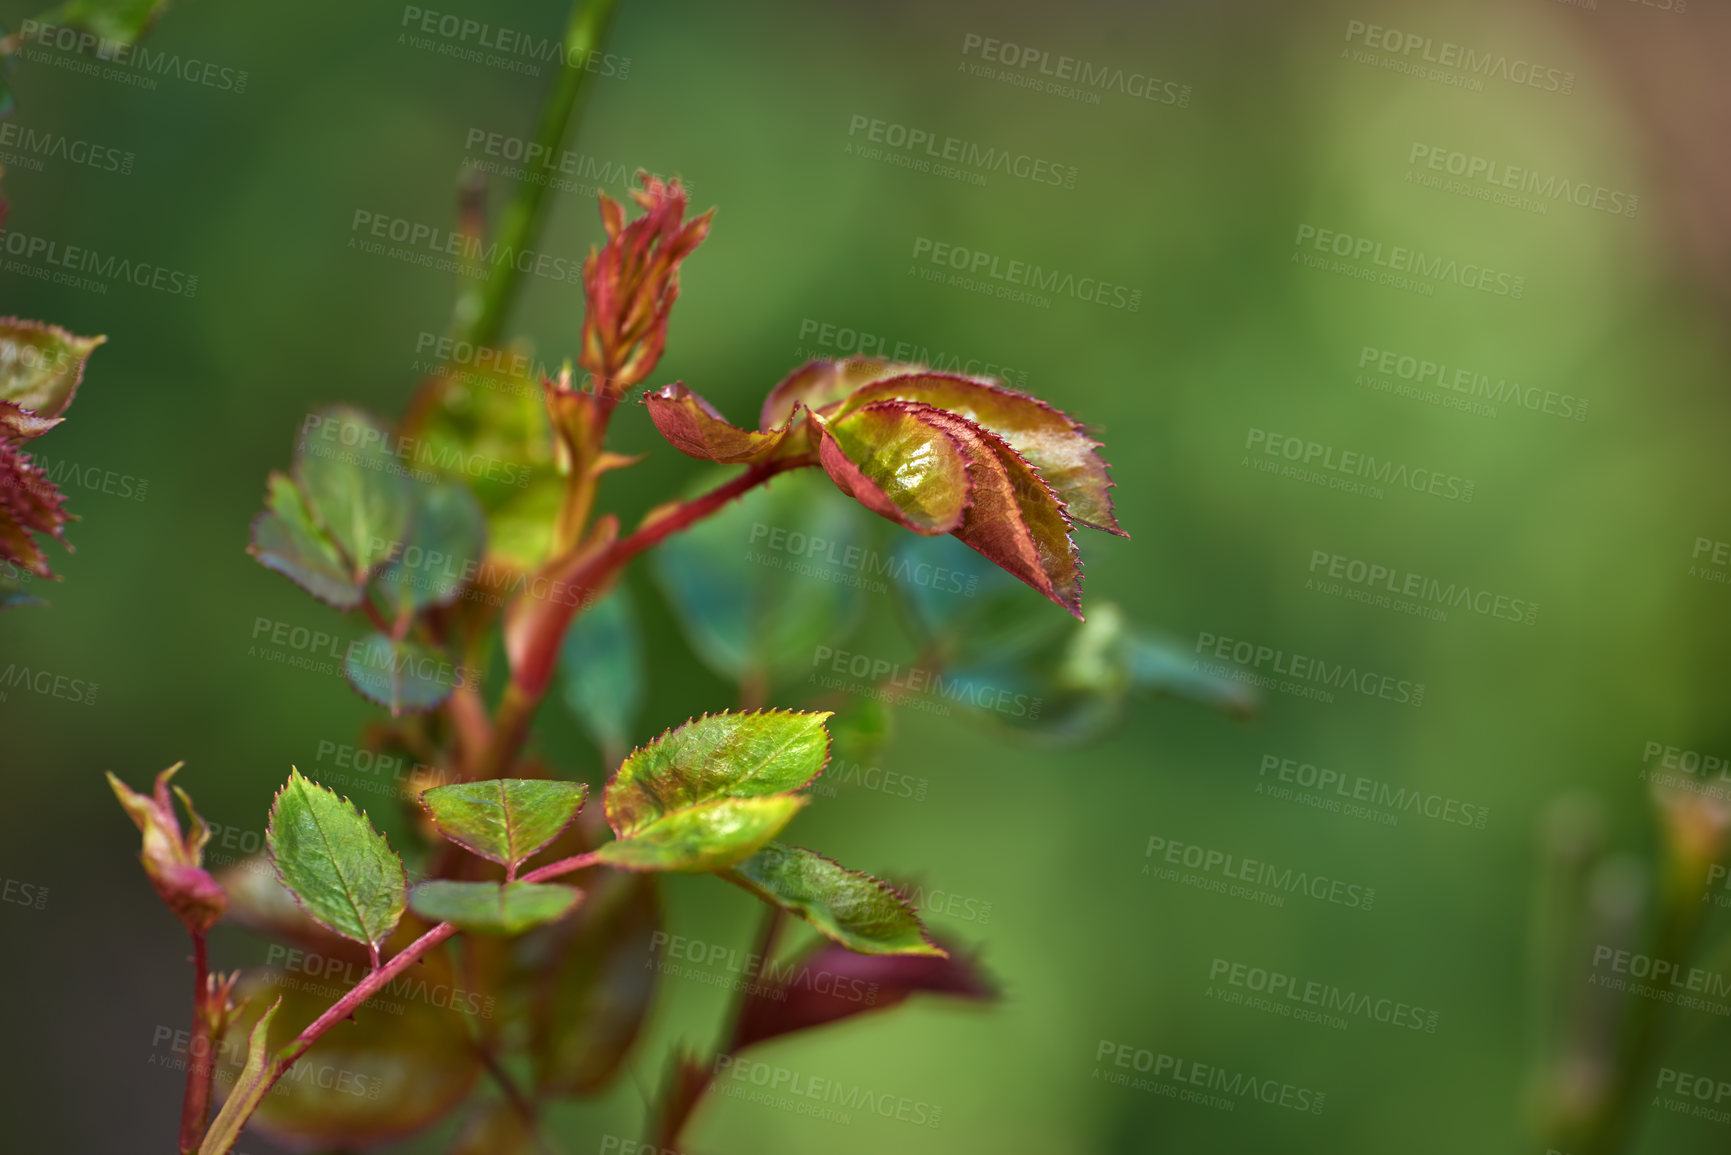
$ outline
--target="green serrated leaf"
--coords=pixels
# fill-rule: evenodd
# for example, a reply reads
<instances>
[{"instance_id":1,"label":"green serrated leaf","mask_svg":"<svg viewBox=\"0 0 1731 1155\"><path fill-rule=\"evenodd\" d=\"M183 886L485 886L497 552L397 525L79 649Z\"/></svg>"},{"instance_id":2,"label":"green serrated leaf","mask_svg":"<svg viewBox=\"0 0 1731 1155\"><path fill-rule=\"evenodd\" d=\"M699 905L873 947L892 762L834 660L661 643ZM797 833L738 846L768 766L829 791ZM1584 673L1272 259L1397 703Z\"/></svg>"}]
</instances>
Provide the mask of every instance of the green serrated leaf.
<instances>
[{"instance_id":1,"label":"green serrated leaf","mask_svg":"<svg viewBox=\"0 0 1731 1155\"><path fill-rule=\"evenodd\" d=\"M736 681L791 674L808 669L817 645L840 646L862 615L865 591L887 586L888 558L866 548L867 513L815 471L803 470L781 476L657 547L650 559L690 645L700 659L719 674Z\"/></svg>"},{"instance_id":2,"label":"green serrated leaf","mask_svg":"<svg viewBox=\"0 0 1731 1155\"><path fill-rule=\"evenodd\" d=\"M266 840L280 878L312 918L341 936L366 944L375 953L399 922L404 909L406 881L403 865L384 837L353 803L291 769L291 777L272 803Z\"/></svg>"},{"instance_id":3,"label":"green serrated leaf","mask_svg":"<svg viewBox=\"0 0 1731 1155\"><path fill-rule=\"evenodd\" d=\"M559 780L531 779L498 779L437 786L422 793L421 800L442 834L472 852L513 870L561 834L582 808L588 790L585 784Z\"/></svg>"},{"instance_id":4,"label":"green serrated leaf","mask_svg":"<svg viewBox=\"0 0 1731 1155\"><path fill-rule=\"evenodd\" d=\"M779 794L762 797L721 798L670 812L618 840L603 844L597 852L602 862L626 870L700 872L717 870L748 858L777 835L810 799L801 795Z\"/></svg>"},{"instance_id":5,"label":"green serrated leaf","mask_svg":"<svg viewBox=\"0 0 1731 1155\"><path fill-rule=\"evenodd\" d=\"M419 483L411 486L412 511L408 534L393 552L395 558L380 573L375 582L393 616L412 614L428 607L450 604L462 591L479 570L486 543L485 516L469 487L456 481L433 484Z\"/></svg>"},{"instance_id":6,"label":"green serrated leaf","mask_svg":"<svg viewBox=\"0 0 1731 1155\"><path fill-rule=\"evenodd\" d=\"M919 534L947 534L960 528L971 501L970 454L948 423L933 419L944 412L928 406L892 401L873 404L818 425L820 463L837 486L869 509Z\"/></svg>"},{"instance_id":7,"label":"green serrated leaf","mask_svg":"<svg viewBox=\"0 0 1731 1155\"><path fill-rule=\"evenodd\" d=\"M582 893L574 888L558 885L514 882L503 885L495 881L454 881L440 879L419 884L410 892L409 903L416 914L436 922L451 922L462 930L490 934L517 935L535 926L561 919L575 907Z\"/></svg>"},{"instance_id":8,"label":"green serrated leaf","mask_svg":"<svg viewBox=\"0 0 1731 1155\"><path fill-rule=\"evenodd\" d=\"M50 420L60 417L71 404L90 353L107 339L102 336L86 338L76 336L55 325L11 317L0 317L0 398L29 410L39 419Z\"/></svg>"},{"instance_id":9,"label":"green serrated leaf","mask_svg":"<svg viewBox=\"0 0 1731 1155\"><path fill-rule=\"evenodd\" d=\"M828 759L829 741L825 724L830 712L763 711L706 715L667 732L629 755L608 783L604 797L607 819L621 839L638 833L672 813L720 799L746 799L782 794L805 787L821 772Z\"/></svg>"},{"instance_id":10,"label":"green serrated leaf","mask_svg":"<svg viewBox=\"0 0 1731 1155\"><path fill-rule=\"evenodd\" d=\"M366 698L388 709L394 715L425 712L438 706L463 679L463 671L453 666L443 654L411 641L398 641L376 632L349 648L345 661L345 672L351 685Z\"/></svg>"},{"instance_id":11,"label":"green serrated leaf","mask_svg":"<svg viewBox=\"0 0 1731 1155\"><path fill-rule=\"evenodd\" d=\"M604 749L621 752L629 746L634 721L641 707L644 685L642 643L632 602L624 586L619 586L579 616L562 643L559 665L565 703L587 731Z\"/></svg>"},{"instance_id":12,"label":"green serrated leaf","mask_svg":"<svg viewBox=\"0 0 1731 1155\"><path fill-rule=\"evenodd\" d=\"M365 581L377 568L389 560L395 546L406 534L412 509L411 494L400 463L392 450L394 438L384 426L359 409L336 405L311 415L303 425L293 474L312 516L338 547L357 581Z\"/></svg>"},{"instance_id":13,"label":"green serrated leaf","mask_svg":"<svg viewBox=\"0 0 1731 1155\"><path fill-rule=\"evenodd\" d=\"M339 609L353 609L360 603L362 588L335 543L315 521L297 484L286 475L275 471L269 477L265 509L252 522L250 552L266 567L285 575L308 592Z\"/></svg>"},{"instance_id":14,"label":"green serrated leaf","mask_svg":"<svg viewBox=\"0 0 1731 1155\"><path fill-rule=\"evenodd\" d=\"M847 869L811 851L774 842L721 876L802 918L829 937L856 952L870 954L946 955L944 951L931 942L912 905L888 884L868 874Z\"/></svg>"}]
</instances>

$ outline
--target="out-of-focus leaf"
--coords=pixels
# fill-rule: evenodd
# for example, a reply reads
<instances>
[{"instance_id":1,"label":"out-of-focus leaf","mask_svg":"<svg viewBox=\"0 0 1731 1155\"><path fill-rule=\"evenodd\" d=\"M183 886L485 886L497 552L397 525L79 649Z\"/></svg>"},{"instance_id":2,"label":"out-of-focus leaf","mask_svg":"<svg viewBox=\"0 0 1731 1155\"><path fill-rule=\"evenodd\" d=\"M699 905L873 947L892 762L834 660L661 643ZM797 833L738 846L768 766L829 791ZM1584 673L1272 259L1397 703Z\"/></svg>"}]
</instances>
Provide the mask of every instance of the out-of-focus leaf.
<instances>
[{"instance_id":1,"label":"out-of-focus leaf","mask_svg":"<svg viewBox=\"0 0 1731 1155\"><path fill-rule=\"evenodd\" d=\"M200 1155L226 1155L232 1148L249 1117L270 1089L266 1081L266 1070L269 1060L268 1041L272 1023L282 1004L279 996L253 1025L248 1037L245 1060L234 1080L226 1102L207 1130L200 1147Z\"/></svg>"},{"instance_id":2,"label":"out-of-focus leaf","mask_svg":"<svg viewBox=\"0 0 1731 1155\"><path fill-rule=\"evenodd\" d=\"M670 871L699 872L716 870L747 859L782 831L798 811L811 800L807 797L786 794L763 797L721 798L670 811L615 841L606 843L597 851L602 861L618 869L641 871Z\"/></svg>"},{"instance_id":3,"label":"out-of-focus leaf","mask_svg":"<svg viewBox=\"0 0 1731 1155\"><path fill-rule=\"evenodd\" d=\"M53 578L45 555L32 537L33 533L45 534L65 544L64 528L70 518L64 507L64 498L51 479L8 439L0 438L0 563L13 564L39 577Z\"/></svg>"},{"instance_id":4,"label":"out-of-focus leaf","mask_svg":"<svg viewBox=\"0 0 1731 1155\"><path fill-rule=\"evenodd\" d=\"M518 1109L508 1101L498 1100L481 1106L465 1125L447 1155L539 1155L535 1134Z\"/></svg>"},{"instance_id":5,"label":"out-of-focus leaf","mask_svg":"<svg viewBox=\"0 0 1731 1155\"><path fill-rule=\"evenodd\" d=\"M1239 717L1253 716L1259 709L1259 700L1254 691L1240 683L1205 673L1198 668L1194 655L1187 647L1159 636L1145 633L1135 633L1127 641L1130 685L1136 690L1182 698Z\"/></svg>"},{"instance_id":6,"label":"out-of-focus leaf","mask_svg":"<svg viewBox=\"0 0 1731 1155\"><path fill-rule=\"evenodd\" d=\"M984 1002L995 1000L999 991L974 960L952 950L946 955L866 955L836 943L824 942L783 967L770 962L746 994L728 1051L735 1053L754 1044L836 1021L897 1006L916 993L937 994L967 1001Z\"/></svg>"},{"instance_id":7,"label":"out-of-focus leaf","mask_svg":"<svg viewBox=\"0 0 1731 1155\"><path fill-rule=\"evenodd\" d=\"M943 412L932 407L900 402L885 402L863 408L818 426L820 464L839 488L878 514L921 534L949 533L960 528L971 500L970 447L956 436L954 420L941 423L933 418Z\"/></svg>"},{"instance_id":8,"label":"out-of-focus leaf","mask_svg":"<svg viewBox=\"0 0 1731 1155\"><path fill-rule=\"evenodd\" d=\"M831 713L772 710L706 715L669 730L630 754L611 777L604 794L605 813L615 833L623 838L644 832L649 826L688 808L723 799L751 799L784 794L804 787L817 777L829 759L829 740L825 724Z\"/></svg>"},{"instance_id":9,"label":"out-of-focus leaf","mask_svg":"<svg viewBox=\"0 0 1731 1155\"><path fill-rule=\"evenodd\" d=\"M859 389L875 381L922 370L923 366L890 362L871 358L854 358L842 361L814 360L796 369L774 387L766 397L760 416L760 429L767 431L790 420L800 404L811 410L819 410L841 401Z\"/></svg>"},{"instance_id":10,"label":"out-of-focus leaf","mask_svg":"<svg viewBox=\"0 0 1731 1155\"><path fill-rule=\"evenodd\" d=\"M1069 517L1080 524L1122 535L1113 513L1110 492L1113 484L1096 442L1074 420L1044 402L991 381L938 373L920 372L891 377L858 389L835 411L838 417L862 406L885 400L917 401L952 412L993 432L1030 463L1062 502Z\"/></svg>"},{"instance_id":11,"label":"out-of-focus leaf","mask_svg":"<svg viewBox=\"0 0 1731 1155\"><path fill-rule=\"evenodd\" d=\"M726 464L742 464L763 461L771 457L786 439L792 418L775 429L763 432L751 431L732 425L705 399L678 382L646 396L645 402L652 420L664 438L682 453L698 459Z\"/></svg>"},{"instance_id":12,"label":"out-of-focus leaf","mask_svg":"<svg viewBox=\"0 0 1731 1155\"><path fill-rule=\"evenodd\" d=\"M394 450L395 439L388 429L365 412L348 406L334 406L314 413L303 423L293 475L314 521L325 530L347 561L356 580L363 582L380 566L388 561L394 545L404 538L413 506L403 466Z\"/></svg>"},{"instance_id":13,"label":"out-of-focus leaf","mask_svg":"<svg viewBox=\"0 0 1731 1155\"><path fill-rule=\"evenodd\" d=\"M931 941L911 904L890 885L863 872L849 870L809 850L773 843L722 875L760 897L802 918L844 947L863 954L944 956L945 952Z\"/></svg>"},{"instance_id":14,"label":"out-of-focus leaf","mask_svg":"<svg viewBox=\"0 0 1731 1155\"><path fill-rule=\"evenodd\" d=\"M656 935L661 927L656 878L650 874L611 873L588 894L575 916L552 932L560 936L551 964L543 970L530 1021L531 1045L539 1090L557 1094L590 1094L606 1085L619 1069L646 1016L656 983Z\"/></svg>"},{"instance_id":15,"label":"out-of-focus leaf","mask_svg":"<svg viewBox=\"0 0 1731 1155\"><path fill-rule=\"evenodd\" d=\"M374 953L391 934L403 914L406 880L403 865L384 837L353 803L291 770L291 776L272 804L266 839L281 880L314 919L340 935L367 944Z\"/></svg>"},{"instance_id":16,"label":"out-of-focus leaf","mask_svg":"<svg viewBox=\"0 0 1731 1155\"><path fill-rule=\"evenodd\" d=\"M567 632L558 661L565 703L585 729L606 750L621 750L629 746L633 725L640 709L644 690L644 668L641 636L627 587L620 585L586 610Z\"/></svg>"},{"instance_id":17,"label":"out-of-focus leaf","mask_svg":"<svg viewBox=\"0 0 1731 1155\"><path fill-rule=\"evenodd\" d=\"M458 482L415 483L410 487L412 512L407 534L394 551L394 559L375 579L388 607L397 615L410 614L431 606L450 604L479 571L485 551L486 531L484 513L468 487Z\"/></svg>"},{"instance_id":18,"label":"out-of-focus leaf","mask_svg":"<svg viewBox=\"0 0 1731 1155\"><path fill-rule=\"evenodd\" d=\"M51 420L61 417L72 402L90 354L107 339L103 336L78 337L55 325L12 317L0 317L0 401L8 401L31 411L38 419Z\"/></svg>"},{"instance_id":19,"label":"out-of-focus leaf","mask_svg":"<svg viewBox=\"0 0 1731 1155\"><path fill-rule=\"evenodd\" d=\"M375 632L349 648L345 660L345 672L351 685L367 699L388 709L394 715L430 711L446 699L464 675L444 655L413 641L397 641L384 634Z\"/></svg>"},{"instance_id":20,"label":"out-of-focus leaf","mask_svg":"<svg viewBox=\"0 0 1731 1155\"><path fill-rule=\"evenodd\" d=\"M41 17L40 22L47 25L61 25L86 29L107 43L108 50L136 43L169 5L170 0L68 0Z\"/></svg>"},{"instance_id":21,"label":"out-of-focus leaf","mask_svg":"<svg viewBox=\"0 0 1731 1155\"><path fill-rule=\"evenodd\" d=\"M426 790L420 798L442 835L476 854L514 870L556 838L576 818L588 793L586 784L553 779L496 779L455 783Z\"/></svg>"},{"instance_id":22,"label":"out-of-focus leaf","mask_svg":"<svg viewBox=\"0 0 1731 1155\"><path fill-rule=\"evenodd\" d=\"M516 935L536 926L561 919L574 908L582 893L569 886L515 882L504 884L494 881L457 881L440 879L421 883L410 892L409 905L421 917L437 922L451 922L463 930L489 934Z\"/></svg>"},{"instance_id":23,"label":"out-of-focus leaf","mask_svg":"<svg viewBox=\"0 0 1731 1155\"><path fill-rule=\"evenodd\" d=\"M267 482L266 510L253 518L250 551L262 564L290 578L308 592L340 610L358 607L362 594L362 584L329 535L314 520L299 487L288 475L274 471Z\"/></svg>"},{"instance_id":24,"label":"out-of-focus leaf","mask_svg":"<svg viewBox=\"0 0 1731 1155\"><path fill-rule=\"evenodd\" d=\"M267 852L260 851L216 872L215 877L224 890L228 904L228 918L267 938L295 944L322 956L363 963L369 958L366 947L336 934L310 917L281 880Z\"/></svg>"},{"instance_id":25,"label":"out-of-focus leaf","mask_svg":"<svg viewBox=\"0 0 1731 1155\"><path fill-rule=\"evenodd\" d=\"M717 673L739 682L809 669L817 645L841 645L860 615L863 590L873 587L882 574L881 557L865 549L864 510L811 470L785 474L658 546L650 561L696 656Z\"/></svg>"},{"instance_id":26,"label":"out-of-focus leaf","mask_svg":"<svg viewBox=\"0 0 1731 1155\"><path fill-rule=\"evenodd\" d=\"M448 979L440 973L435 987L413 967L347 1019L336 1024L291 1067L259 1105L251 1124L270 1138L296 1149L368 1147L414 1134L445 1116L466 1097L481 1070L463 1015L455 1008L459 993L441 989ZM242 978L241 991L250 1000L229 1029L226 1039L244 1038L258 1007L280 993L282 1008L269 1027L268 1046L275 1053L329 1006L331 999L300 978L257 971ZM219 1083L232 1068L234 1048L225 1041L219 1052Z\"/></svg>"}]
</instances>

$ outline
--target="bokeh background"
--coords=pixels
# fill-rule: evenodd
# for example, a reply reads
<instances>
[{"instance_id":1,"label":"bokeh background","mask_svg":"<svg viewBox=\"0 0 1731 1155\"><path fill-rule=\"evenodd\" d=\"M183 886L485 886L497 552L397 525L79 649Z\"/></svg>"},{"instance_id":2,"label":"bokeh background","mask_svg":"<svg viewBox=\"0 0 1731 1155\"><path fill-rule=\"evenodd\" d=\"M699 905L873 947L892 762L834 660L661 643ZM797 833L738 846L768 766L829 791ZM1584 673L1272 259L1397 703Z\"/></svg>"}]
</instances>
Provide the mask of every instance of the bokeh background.
<instances>
[{"instance_id":1,"label":"bokeh background","mask_svg":"<svg viewBox=\"0 0 1731 1155\"><path fill-rule=\"evenodd\" d=\"M1087 590L1191 652L1207 633L1423 682L1423 704L1268 693L1253 721L1173 700L1141 700L1112 733L1082 746L1051 747L989 722L900 710L883 765L930 782L924 801L847 790L801 817L801 840L862 869L909 874L975 904L927 912L936 928L980 949L1006 995L993 1009L923 1003L775 1045L773 1062L942 1106L937 1129L860 1115L846 1126L714 1096L689 1136L695 1150L1111 1153L1531 1151L1533 976L1528 963L1542 817L1564 796L1597 800L1609 846L1649 860L1656 840L1642 754L1649 742L1724 754L1731 588L1698 570L1697 539L1729 540L1725 147L1727 14L1712 3L1457 3L711 4L625 0L610 39L629 76L597 79L575 148L613 167L682 174L719 214L711 240L688 264L659 381L683 380L743 421L771 385L832 325L1016 368L1026 388L1088 422L1106 444L1128 540L1086 537ZM268 469L286 467L300 416L336 399L399 413L420 374L417 335L446 328L454 279L352 247L356 210L448 223L471 129L528 137L547 81L408 45L400 5L192 3L173 8L148 43L248 73L244 93L164 78L151 92L38 61L17 61L18 122L133 153L130 173L6 157L7 227L197 274L191 300L119 283L97 294L0 271L0 309L106 335L68 420L36 448L97 480L67 486L76 523L45 607L0 615L0 662L99 685L92 705L0 688L0 874L47 890L44 906L0 905L1 1106L15 1150L161 1151L178 1115L180 1076L153 1066L153 1031L185 1020L184 937L151 897L102 770L136 783L173 762L211 820L255 832L290 764L317 768L320 742L349 742L376 712L336 680L249 655L257 618L356 633L243 552ZM700 983L668 981L628 1074L603 1098L553 1115L565 1151L637 1134L667 1046L717 1032L723 996ZM1341 1031L1211 999L1215 959L1275 969L1439 1012L1434 1034L1355 1019ZM1375 889L1371 911L1293 897L1277 908L1144 875L1151 836L1292 866ZM1326 1092L1321 1115L1245 1101L1218 1111L1104 1081L1101 1042L1161 1052ZM1258 429L1471 479L1470 504L1397 488L1373 498L1257 471L1245 446ZM1308 584L1319 550L1537 603L1532 625L1454 608L1442 622L1327 595ZM1486 807L1483 829L1402 813L1393 826L1257 792L1270 754ZM1520 299L1438 282L1426 294L1305 266L1304 225L1483 264L1524 278ZM1352 21L1398 28L1572 73L1567 94L1490 79L1479 92L1355 59ZM1059 296L1041 308L922 279L918 237L1137 289L1135 312ZM1454 365L1585 401L1583 421L1503 404L1477 415L1364 384L1366 347ZM1074 188L1005 176L953 180L856 153L861 115L1073 166ZM1632 216L1547 199L1538 211L1423 185L1414 145L1478 156L1640 199ZM645 625L650 688L638 739L736 694L692 657L647 569L631 575ZM1077 99L976 75L976 36L1181 84L1182 105L1096 88ZM700 472L627 409L618 436L650 461L604 488L603 499L636 516ZM745 948L756 924L748 897L699 877L669 884L671 930ZM552 363L576 351L581 290L532 278L511 327ZM1731 1030L1719 1015L1683 1014L1661 1057L1666 1065L1731 1080ZM1727 1124L1651 1110L1632 1149L1655 1154L1723 1148ZM593 196L555 191L541 249L578 258L600 234ZM555 705L538 733L563 772L600 782L599 756ZM507 0L458 12L551 37L566 13L549 0ZM225 930L215 950L230 966L262 957L257 940ZM1717 910L1705 924L1710 945L1731 931Z\"/></svg>"}]
</instances>

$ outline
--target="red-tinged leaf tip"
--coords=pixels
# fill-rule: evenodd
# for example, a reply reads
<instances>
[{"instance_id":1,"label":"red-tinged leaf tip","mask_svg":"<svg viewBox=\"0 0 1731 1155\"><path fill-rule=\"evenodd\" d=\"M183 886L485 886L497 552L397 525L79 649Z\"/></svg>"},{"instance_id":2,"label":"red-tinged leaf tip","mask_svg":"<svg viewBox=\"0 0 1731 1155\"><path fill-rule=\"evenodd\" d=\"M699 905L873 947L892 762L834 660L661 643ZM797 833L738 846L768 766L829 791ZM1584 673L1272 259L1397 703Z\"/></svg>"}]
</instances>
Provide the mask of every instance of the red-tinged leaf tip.
<instances>
[{"instance_id":1,"label":"red-tinged leaf tip","mask_svg":"<svg viewBox=\"0 0 1731 1155\"><path fill-rule=\"evenodd\" d=\"M769 458L786 438L791 422L768 432L749 431L731 424L703 397L689 390L681 383L675 383L645 397L644 402L657 429L669 443L686 455L697 459L727 464L745 464Z\"/></svg>"},{"instance_id":2,"label":"red-tinged leaf tip","mask_svg":"<svg viewBox=\"0 0 1731 1155\"><path fill-rule=\"evenodd\" d=\"M158 774L150 796L133 791L110 772L106 777L119 802L143 835L140 859L151 882L165 905L194 933L202 933L221 918L227 907L226 893L202 866L202 852L211 832L184 792L175 789L185 807L191 829L183 835L168 782L181 767L180 762Z\"/></svg>"},{"instance_id":3,"label":"red-tinged leaf tip","mask_svg":"<svg viewBox=\"0 0 1731 1155\"><path fill-rule=\"evenodd\" d=\"M869 509L916 532L931 536L959 529L971 503L973 490L969 449L949 425L932 419L941 410L902 402L885 402L871 405L831 421L817 421L820 463L837 486Z\"/></svg>"},{"instance_id":4,"label":"red-tinged leaf tip","mask_svg":"<svg viewBox=\"0 0 1731 1155\"><path fill-rule=\"evenodd\" d=\"M923 402L954 413L992 431L1025 458L1065 504L1070 518L1076 523L1121 536L1129 536L1117 525L1110 492L1114 485L1097 442L1074 419L1044 401L1009 388L996 380L917 370L866 384L850 395L836 415L874 402L894 399Z\"/></svg>"},{"instance_id":5,"label":"red-tinged leaf tip","mask_svg":"<svg viewBox=\"0 0 1731 1155\"><path fill-rule=\"evenodd\" d=\"M72 519L65 509L65 499L48 475L33 463L28 455L17 448L17 442L0 439L0 560L9 561L42 578L55 579L45 555L32 536L35 532L51 537L70 550L64 538L64 527Z\"/></svg>"},{"instance_id":6,"label":"red-tinged leaf tip","mask_svg":"<svg viewBox=\"0 0 1731 1155\"><path fill-rule=\"evenodd\" d=\"M72 403L91 352L106 341L106 336L79 337L55 325L12 317L0 317L0 400L9 401L31 411L41 419L59 418Z\"/></svg>"},{"instance_id":7,"label":"red-tinged leaf tip","mask_svg":"<svg viewBox=\"0 0 1731 1155\"><path fill-rule=\"evenodd\" d=\"M853 358L841 361L812 360L794 370L773 388L766 397L760 416L760 429L766 431L790 421L800 405L817 412L833 409L857 391L879 380L919 371L921 366L872 358Z\"/></svg>"},{"instance_id":8,"label":"red-tinged leaf tip","mask_svg":"<svg viewBox=\"0 0 1731 1155\"><path fill-rule=\"evenodd\" d=\"M62 422L64 418L50 418L41 416L34 411L11 401L0 399L0 441L31 439L41 435Z\"/></svg>"}]
</instances>

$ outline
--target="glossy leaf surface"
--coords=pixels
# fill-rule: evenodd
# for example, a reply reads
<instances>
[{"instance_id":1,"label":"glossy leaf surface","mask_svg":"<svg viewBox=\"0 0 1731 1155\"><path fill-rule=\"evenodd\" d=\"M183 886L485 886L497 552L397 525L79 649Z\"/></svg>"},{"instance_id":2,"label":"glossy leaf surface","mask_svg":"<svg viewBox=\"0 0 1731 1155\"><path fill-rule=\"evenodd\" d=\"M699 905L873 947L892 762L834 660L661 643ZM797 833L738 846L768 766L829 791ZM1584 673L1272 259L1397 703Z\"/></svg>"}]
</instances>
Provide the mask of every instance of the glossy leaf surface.
<instances>
[{"instance_id":1,"label":"glossy leaf surface","mask_svg":"<svg viewBox=\"0 0 1731 1155\"><path fill-rule=\"evenodd\" d=\"M866 954L945 955L944 951L930 940L912 905L890 885L870 875L845 868L809 850L774 843L723 875L766 900L806 920L827 936L851 950Z\"/></svg>"},{"instance_id":2,"label":"glossy leaf surface","mask_svg":"<svg viewBox=\"0 0 1731 1155\"><path fill-rule=\"evenodd\" d=\"M588 791L585 784L559 780L535 779L495 779L437 786L422 793L421 800L442 835L478 855L513 869L539 851L565 830L581 809Z\"/></svg>"},{"instance_id":3,"label":"glossy leaf surface","mask_svg":"<svg viewBox=\"0 0 1731 1155\"><path fill-rule=\"evenodd\" d=\"M383 836L354 804L292 770L287 784L279 791L271 809L266 838L280 878L312 918L335 932L376 950L391 934L403 914L406 884L404 867Z\"/></svg>"}]
</instances>

